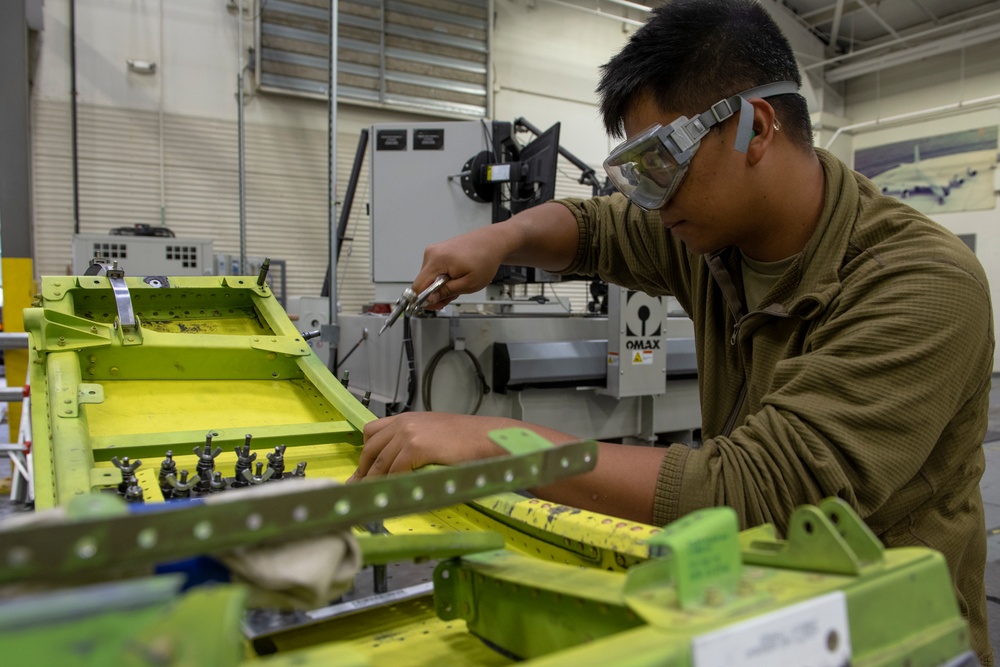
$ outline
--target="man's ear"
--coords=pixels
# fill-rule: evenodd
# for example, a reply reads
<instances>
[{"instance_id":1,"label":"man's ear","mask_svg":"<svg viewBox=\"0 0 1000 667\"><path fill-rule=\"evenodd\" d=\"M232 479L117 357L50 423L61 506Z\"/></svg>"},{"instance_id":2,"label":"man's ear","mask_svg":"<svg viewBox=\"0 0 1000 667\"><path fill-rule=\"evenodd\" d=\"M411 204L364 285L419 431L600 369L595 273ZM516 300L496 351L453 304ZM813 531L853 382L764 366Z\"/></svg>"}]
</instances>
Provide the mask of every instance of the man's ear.
<instances>
[{"instance_id":1,"label":"man's ear","mask_svg":"<svg viewBox=\"0 0 1000 667\"><path fill-rule=\"evenodd\" d=\"M751 139L747 151L747 160L751 165L755 165L763 158L775 139L780 126L776 122L776 117L774 109L764 98L753 98L747 101L752 105L754 114Z\"/></svg>"}]
</instances>

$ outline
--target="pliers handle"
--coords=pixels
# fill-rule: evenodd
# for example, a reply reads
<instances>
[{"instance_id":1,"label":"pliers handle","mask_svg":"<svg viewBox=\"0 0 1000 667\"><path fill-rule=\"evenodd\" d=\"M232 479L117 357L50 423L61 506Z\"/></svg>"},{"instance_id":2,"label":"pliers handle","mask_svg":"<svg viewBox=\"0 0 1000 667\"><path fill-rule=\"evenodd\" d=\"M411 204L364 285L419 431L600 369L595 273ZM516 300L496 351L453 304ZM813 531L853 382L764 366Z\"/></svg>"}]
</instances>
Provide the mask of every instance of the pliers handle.
<instances>
[{"instance_id":1,"label":"pliers handle","mask_svg":"<svg viewBox=\"0 0 1000 667\"><path fill-rule=\"evenodd\" d=\"M450 279L449 275L443 274L437 277L430 285L418 294L410 286L404 289L392 312L380 330L379 335L392 326L399 317L404 314L410 316L425 305L428 298Z\"/></svg>"}]
</instances>

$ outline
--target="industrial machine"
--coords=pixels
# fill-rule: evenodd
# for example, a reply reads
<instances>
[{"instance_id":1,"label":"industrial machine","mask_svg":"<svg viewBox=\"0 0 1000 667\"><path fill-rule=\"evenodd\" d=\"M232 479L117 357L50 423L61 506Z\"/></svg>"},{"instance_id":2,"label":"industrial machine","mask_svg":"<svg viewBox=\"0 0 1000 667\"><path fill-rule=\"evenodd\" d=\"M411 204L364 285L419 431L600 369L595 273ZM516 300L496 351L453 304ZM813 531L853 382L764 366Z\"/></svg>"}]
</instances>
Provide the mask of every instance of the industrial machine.
<instances>
[{"instance_id":1,"label":"industrial machine","mask_svg":"<svg viewBox=\"0 0 1000 667\"><path fill-rule=\"evenodd\" d=\"M111 270L106 275L43 278L39 301L24 314L30 345L36 512L0 523L0 654L12 664L237 665L261 661L273 665L503 665L519 659L538 666L594 664L683 666L796 665L878 667L894 665L975 665L943 556L925 548L885 549L845 503L835 498L796 510L783 537L767 525L739 533L734 511L724 507L702 510L663 529L555 504L518 492L591 469L596 461L596 442L584 441L555 448L524 428L491 433L510 456L342 485L356 467L363 425L374 416L321 363L275 301L264 277L174 277L152 283ZM419 583L393 581L390 568L414 561L433 564ZM375 591L357 595L363 578Z\"/></svg>"},{"instance_id":2,"label":"industrial machine","mask_svg":"<svg viewBox=\"0 0 1000 667\"><path fill-rule=\"evenodd\" d=\"M240 254L214 253L214 242L210 239L191 237L176 237L168 228L145 225L112 229L110 234L81 233L73 236L71 274L80 275L87 273L96 257L107 264L117 263L120 268L134 275L143 275L154 279L158 276L239 276L245 274L258 275L266 258L273 292L281 306L286 305L286 264L284 260L254 256L245 257L246 267L240 267Z\"/></svg>"},{"instance_id":3,"label":"industrial machine","mask_svg":"<svg viewBox=\"0 0 1000 667\"><path fill-rule=\"evenodd\" d=\"M501 267L493 283L481 292L460 297L442 313L408 317L381 335L389 310L418 273L424 246L497 222L554 197L558 158L566 159L582 171L581 183L589 183L596 194L602 187L589 167L560 146L558 124L543 132L522 118L512 123L481 121L374 125L367 154L370 170L371 275L375 288L375 306L365 314L339 313L339 346L336 359L329 359L326 341L311 341L317 353L338 371L351 374L351 391L359 398L370 392L371 408L379 416L409 410L428 410L506 416L576 432L581 436L651 443L664 437L690 441L701 425L692 324L674 300L604 285L605 304L596 297L589 312L571 312L564 302L545 296L543 288L530 295L514 294L511 285L544 285L563 280L560 276L524 267ZM315 296L289 300L289 310L308 329L328 320L328 301ZM515 139L516 130L527 130L536 136L522 145Z\"/></svg>"},{"instance_id":4,"label":"industrial machine","mask_svg":"<svg viewBox=\"0 0 1000 667\"><path fill-rule=\"evenodd\" d=\"M86 233L74 235L72 246L72 274L84 275L94 258L101 258L110 262L116 261L134 275L155 276L198 276L215 274L213 243L210 239L176 237L172 235L157 235L154 231L162 228L147 227L152 233L126 234L104 234Z\"/></svg>"},{"instance_id":5,"label":"industrial machine","mask_svg":"<svg viewBox=\"0 0 1000 667\"><path fill-rule=\"evenodd\" d=\"M501 220L554 197L559 153L559 123L523 146L515 142L512 123L477 121L439 123L376 125L371 128L370 172L371 194L371 266L377 301L392 302L420 270L422 247ZM500 284L559 281L559 277L523 267L504 267L495 279L495 286L481 294L462 297L459 301L469 303L500 297ZM517 125L526 126L522 118Z\"/></svg>"},{"instance_id":6,"label":"industrial machine","mask_svg":"<svg viewBox=\"0 0 1000 667\"><path fill-rule=\"evenodd\" d=\"M337 372L350 372L352 391L359 397L371 390L371 408L379 416L409 409L511 417L599 439L632 437L650 443L660 434L671 433L684 440L700 423L692 323L684 316L667 317L663 301L649 298L650 310L661 316L645 335L622 322L640 308L645 295L631 294L612 287L611 294L620 294L610 315L498 314L458 313L433 317L416 317L376 335L385 318L379 315L340 315L341 357Z\"/></svg>"}]
</instances>

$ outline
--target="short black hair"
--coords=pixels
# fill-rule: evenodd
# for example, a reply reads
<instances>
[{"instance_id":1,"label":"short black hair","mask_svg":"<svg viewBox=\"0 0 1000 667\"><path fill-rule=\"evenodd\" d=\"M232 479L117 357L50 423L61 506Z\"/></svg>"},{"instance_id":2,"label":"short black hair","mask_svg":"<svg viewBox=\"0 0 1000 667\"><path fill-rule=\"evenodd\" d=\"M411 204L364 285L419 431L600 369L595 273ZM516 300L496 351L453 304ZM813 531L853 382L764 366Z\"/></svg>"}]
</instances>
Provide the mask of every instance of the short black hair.
<instances>
[{"instance_id":1,"label":"short black hair","mask_svg":"<svg viewBox=\"0 0 1000 667\"><path fill-rule=\"evenodd\" d=\"M620 138L624 133L624 116L641 95L649 94L661 109L690 115L703 112L719 100L757 86L780 81L792 81L801 86L801 76L790 44L768 12L755 0L671 0L653 10L647 23L636 31L622 50L602 67L602 75L597 89L604 124L609 134ZM767 98L782 126L797 145L811 149L813 143L811 121L805 99L795 92Z\"/></svg>"}]
</instances>

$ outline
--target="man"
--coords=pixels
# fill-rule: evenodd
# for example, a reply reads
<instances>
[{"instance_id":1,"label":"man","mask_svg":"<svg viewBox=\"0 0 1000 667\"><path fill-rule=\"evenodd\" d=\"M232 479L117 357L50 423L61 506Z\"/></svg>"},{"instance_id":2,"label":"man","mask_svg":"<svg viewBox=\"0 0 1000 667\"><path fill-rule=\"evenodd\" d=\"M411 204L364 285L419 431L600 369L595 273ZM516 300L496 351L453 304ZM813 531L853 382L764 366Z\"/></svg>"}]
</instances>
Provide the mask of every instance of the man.
<instances>
[{"instance_id":1,"label":"man","mask_svg":"<svg viewBox=\"0 0 1000 667\"><path fill-rule=\"evenodd\" d=\"M994 340L986 276L973 254L958 239L906 205L881 195L872 184L828 153L814 149L806 103L796 92L801 82L790 45L764 9L751 0L676 0L663 5L606 66L598 89L606 129L629 138L607 159L606 168L622 195L544 204L496 225L427 248L414 288L426 287L439 273L450 276L437 305L486 286L502 262L565 272L596 274L610 282L657 295L674 294L695 322L703 423L703 446L655 448L603 444L595 472L535 491L547 499L657 524L665 524L697 508L729 504L745 527L772 521L782 532L794 507L836 495L850 503L887 546L931 546L946 555L980 661L991 666L984 595L985 529L979 482L985 464L981 444L986 429ZM513 420L425 413L394 416L369 424L356 477L410 470L428 463L452 463L501 453L485 434ZM570 434L532 427L557 444L574 439Z\"/></svg>"}]
</instances>

